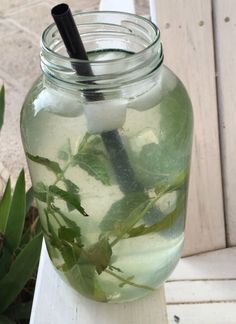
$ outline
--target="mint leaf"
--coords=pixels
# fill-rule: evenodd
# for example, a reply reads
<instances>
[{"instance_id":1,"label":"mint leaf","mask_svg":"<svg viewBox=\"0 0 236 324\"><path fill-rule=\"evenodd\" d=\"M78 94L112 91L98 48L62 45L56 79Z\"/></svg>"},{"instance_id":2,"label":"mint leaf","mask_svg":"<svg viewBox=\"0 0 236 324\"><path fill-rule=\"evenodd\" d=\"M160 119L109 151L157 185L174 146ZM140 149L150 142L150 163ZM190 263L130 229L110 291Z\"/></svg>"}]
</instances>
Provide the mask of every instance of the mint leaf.
<instances>
[{"instance_id":1,"label":"mint leaf","mask_svg":"<svg viewBox=\"0 0 236 324\"><path fill-rule=\"evenodd\" d=\"M69 160L69 156L68 153L62 150L59 151L57 157L58 155L58 159L65 161L68 161Z\"/></svg>"},{"instance_id":2,"label":"mint leaf","mask_svg":"<svg viewBox=\"0 0 236 324\"><path fill-rule=\"evenodd\" d=\"M60 208L57 207L53 204L51 204L50 207L51 209L59 215L60 215L64 222L67 226L72 228L74 229L78 229L79 234L80 233L80 229L75 222L71 220L66 216L64 215L60 209Z\"/></svg>"},{"instance_id":3,"label":"mint leaf","mask_svg":"<svg viewBox=\"0 0 236 324\"><path fill-rule=\"evenodd\" d=\"M169 192L181 189L184 189L187 185L188 176L189 170L187 169L182 169L176 176L173 180L172 182L167 183L166 181L164 182L159 182L155 187L155 191L157 195L160 192Z\"/></svg>"},{"instance_id":4,"label":"mint leaf","mask_svg":"<svg viewBox=\"0 0 236 324\"><path fill-rule=\"evenodd\" d=\"M189 99L186 95L185 90L182 84L179 84L172 93L172 96L166 96L164 100L160 104L160 118L161 116L160 125L160 140L163 141L168 142L168 146L172 146L175 151L186 150L186 148L188 152L191 146L192 136L192 131L193 117L191 109L191 103Z\"/></svg>"},{"instance_id":5,"label":"mint leaf","mask_svg":"<svg viewBox=\"0 0 236 324\"><path fill-rule=\"evenodd\" d=\"M89 248L88 252L88 256L89 260L91 260L94 265L95 265L97 273L100 274L106 269L109 264L111 258L112 252L112 251L111 247L107 238L102 238L95 244Z\"/></svg>"},{"instance_id":6,"label":"mint leaf","mask_svg":"<svg viewBox=\"0 0 236 324\"><path fill-rule=\"evenodd\" d=\"M40 182L38 183L37 183L34 189L34 194L35 198L41 201L46 203L47 202L48 188L48 187L41 182Z\"/></svg>"},{"instance_id":7,"label":"mint leaf","mask_svg":"<svg viewBox=\"0 0 236 324\"><path fill-rule=\"evenodd\" d=\"M47 232L44 228L44 233L46 233L49 239L51 245L56 248L59 249L61 248L61 242L58 238L57 234L49 219L51 215L48 213L47 209L44 209L44 211L46 218L48 231Z\"/></svg>"},{"instance_id":8,"label":"mint leaf","mask_svg":"<svg viewBox=\"0 0 236 324\"><path fill-rule=\"evenodd\" d=\"M80 293L88 298L98 301L104 302L108 301L105 294L96 278L96 268L82 251L78 264L75 268L72 274L68 273L67 277L74 288L80 291Z\"/></svg>"},{"instance_id":9,"label":"mint leaf","mask_svg":"<svg viewBox=\"0 0 236 324\"><path fill-rule=\"evenodd\" d=\"M136 176L138 177L138 179L148 187L154 187L157 183L161 183L166 182L166 183L171 182L182 169L187 166L189 157L184 156L179 154L172 147L168 147L168 144L164 143L154 144L156 143L149 143L151 144L144 145L137 159L133 164Z\"/></svg>"},{"instance_id":10,"label":"mint leaf","mask_svg":"<svg viewBox=\"0 0 236 324\"><path fill-rule=\"evenodd\" d=\"M172 227L174 223L184 211L186 195L184 191L180 194L176 208L161 220L154 224L150 226L141 225L137 227L133 228L128 232L129 236L130 237L134 237L160 231L161 230L168 229Z\"/></svg>"},{"instance_id":11,"label":"mint leaf","mask_svg":"<svg viewBox=\"0 0 236 324\"><path fill-rule=\"evenodd\" d=\"M65 179L63 180L66 186L68 192L74 194L78 194L79 192L79 187L74 183L70 180L69 179Z\"/></svg>"},{"instance_id":12,"label":"mint leaf","mask_svg":"<svg viewBox=\"0 0 236 324\"><path fill-rule=\"evenodd\" d=\"M61 244L60 251L64 260L65 264L62 267L63 271L67 271L69 270L76 265L77 265L82 251L81 247L77 244L70 243L66 241L62 241Z\"/></svg>"},{"instance_id":13,"label":"mint leaf","mask_svg":"<svg viewBox=\"0 0 236 324\"><path fill-rule=\"evenodd\" d=\"M77 194L73 194L69 193L68 192L61 189L55 185L53 185L49 187L50 194L51 193L55 195L66 202L67 203L71 205L83 215L86 216L88 216L84 209L81 205L79 196Z\"/></svg>"},{"instance_id":14,"label":"mint leaf","mask_svg":"<svg viewBox=\"0 0 236 324\"><path fill-rule=\"evenodd\" d=\"M101 140L100 136L90 135L86 134L83 139L79 147L78 152L73 158L73 165L78 165L90 175L94 177L96 180L100 181L105 185L110 185L110 178L109 173L111 169L109 162L109 158L107 157L107 153Z\"/></svg>"},{"instance_id":15,"label":"mint leaf","mask_svg":"<svg viewBox=\"0 0 236 324\"><path fill-rule=\"evenodd\" d=\"M132 146L130 143L130 150L128 150L129 158L137 179L146 187L150 188L154 187L157 183L164 182L172 182L178 173L189 165L191 151L192 135L192 129L193 119L190 100L186 96L185 91L182 85L179 85L170 96L165 97L163 101L161 102L157 111L160 119L156 130L151 130L156 138L158 138L158 142L153 142L151 136L147 136L146 141L140 141L146 143L137 151L132 150ZM137 135L142 139L142 134Z\"/></svg>"},{"instance_id":16,"label":"mint leaf","mask_svg":"<svg viewBox=\"0 0 236 324\"><path fill-rule=\"evenodd\" d=\"M117 235L124 229L125 223L125 222L130 214L138 207L149 200L149 197L144 193L138 192L134 192L136 193L130 193L126 195L120 200L114 203L104 217L100 224L100 227L103 232L112 232L116 235Z\"/></svg>"},{"instance_id":17,"label":"mint leaf","mask_svg":"<svg viewBox=\"0 0 236 324\"><path fill-rule=\"evenodd\" d=\"M67 179L62 180L64 181L67 191L70 195L79 196L79 190L78 186L71 181ZM69 203L67 201L67 207L69 211L71 211L75 209L75 207ZM80 200L80 197L79 198Z\"/></svg>"},{"instance_id":18,"label":"mint leaf","mask_svg":"<svg viewBox=\"0 0 236 324\"><path fill-rule=\"evenodd\" d=\"M53 172L57 175L63 173L63 172L58 163L50 160L47 158L42 157L38 156L34 156L27 152L26 151L26 156L32 161L45 166L48 170Z\"/></svg>"},{"instance_id":19,"label":"mint leaf","mask_svg":"<svg viewBox=\"0 0 236 324\"><path fill-rule=\"evenodd\" d=\"M58 230L58 236L60 240L65 241L72 243L80 242L81 235L79 227L75 228L68 228L64 226L61 226Z\"/></svg>"},{"instance_id":20,"label":"mint leaf","mask_svg":"<svg viewBox=\"0 0 236 324\"><path fill-rule=\"evenodd\" d=\"M71 149L71 147L70 140L68 139L65 145L63 145L61 149L59 151L57 156L59 157L57 158L63 161L68 161L70 158L72 154Z\"/></svg>"}]
</instances>

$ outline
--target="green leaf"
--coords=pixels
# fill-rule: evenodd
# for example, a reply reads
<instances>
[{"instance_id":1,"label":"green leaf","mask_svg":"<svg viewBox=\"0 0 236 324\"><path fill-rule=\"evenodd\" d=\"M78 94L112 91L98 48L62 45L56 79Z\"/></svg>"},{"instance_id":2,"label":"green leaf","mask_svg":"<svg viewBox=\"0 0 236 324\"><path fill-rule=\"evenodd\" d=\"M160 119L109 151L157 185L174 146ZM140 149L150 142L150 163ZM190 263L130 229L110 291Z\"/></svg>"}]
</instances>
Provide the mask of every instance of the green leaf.
<instances>
[{"instance_id":1,"label":"green leaf","mask_svg":"<svg viewBox=\"0 0 236 324\"><path fill-rule=\"evenodd\" d=\"M34 192L32 187L27 191L26 196L26 212L27 214L29 210L33 203L34 197Z\"/></svg>"},{"instance_id":2,"label":"green leaf","mask_svg":"<svg viewBox=\"0 0 236 324\"><path fill-rule=\"evenodd\" d=\"M79 189L78 186L68 179L64 179L63 181L64 181L67 191L71 196L78 196L80 201L79 193ZM67 203L67 207L69 211L71 211L75 209L75 207L69 203Z\"/></svg>"},{"instance_id":3,"label":"green leaf","mask_svg":"<svg viewBox=\"0 0 236 324\"><path fill-rule=\"evenodd\" d=\"M26 151L26 156L32 161L45 166L48 170L53 172L55 175L62 174L63 172L58 163L50 160L47 158L42 157L38 156L34 156L27 152Z\"/></svg>"},{"instance_id":4,"label":"green leaf","mask_svg":"<svg viewBox=\"0 0 236 324\"><path fill-rule=\"evenodd\" d=\"M79 193L79 189L77 185L72 182L72 181L68 179L65 179L63 180L66 186L68 192L72 194L74 194L74 195Z\"/></svg>"},{"instance_id":5,"label":"green leaf","mask_svg":"<svg viewBox=\"0 0 236 324\"><path fill-rule=\"evenodd\" d=\"M18 255L15 260L12 264L10 269L6 276L0 281L0 292L1 290L0 299L0 313L7 309L8 306L12 303L23 288L32 275L35 270L36 266L38 263L41 249L42 239L42 234L41 234L34 237L24 248Z\"/></svg>"},{"instance_id":6,"label":"green leaf","mask_svg":"<svg viewBox=\"0 0 236 324\"><path fill-rule=\"evenodd\" d=\"M0 315L0 324L15 324L15 321L14 321L7 317L3 315Z\"/></svg>"},{"instance_id":7,"label":"green leaf","mask_svg":"<svg viewBox=\"0 0 236 324\"><path fill-rule=\"evenodd\" d=\"M8 219L11 202L11 183L9 178L3 195L2 199L0 203L0 233L5 231L5 229L7 222Z\"/></svg>"},{"instance_id":8,"label":"green leaf","mask_svg":"<svg viewBox=\"0 0 236 324\"><path fill-rule=\"evenodd\" d=\"M102 238L95 244L89 248L88 253L88 257L92 262L95 265L97 273L100 274L106 269L109 264L112 254L112 249L107 238Z\"/></svg>"},{"instance_id":9,"label":"green leaf","mask_svg":"<svg viewBox=\"0 0 236 324\"><path fill-rule=\"evenodd\" d=\"M8 219L5 230L5 237L6 243L9 248L12 252L17 248L20 243L22 235L25 219L25 207L26 203L25 184L25 180L24 171L22 170L17 180L15 188L12 199L11 207L9 213Z\"/></svg>"},{"instance_id":10,"label":"green leaf","mask_svg":"<svg viewBox=\"0 0 236 324\"><path fill-rule=\"evenodd\" d=\"M67 278L68 280L71 284L76 289L83 295L88 298L98 301L102 302L106 302L107 300L106 296L99 283L96 277L95 266L91 264L91 263L86 257L82 255L79 260L79 264L70 271L72 272L67 274Z\"/></svg>"},{"instance_id":11,"label":"green leaf","mask_svg":"<svg viewBox=\"0 0 236 324\"><path fill-rule=\"evenodd\" d=\"M61 226L58 230L58 236L60 240L69 242L72 243L77 242L81 243L80 242L81 235L79 227L75 228L68 228L64 226Z\"/></svg>"},{"instance_id":12,"label":"green leaf","mask_svg":"<svg viewBox=\"0 0 236 324\"><path fill-rule=\"evenodd\" d=\"M60 249L62 245L61 242L58 237L50 221L49 216L50 216L47 211L48 210L44 209L45 214L47 223L48 231L48 233L44 228L44 233L47 234L50 241L51 245L57 248L58 249Z\"/></svg>"},{"instance_id":13,"label":"green leaf","mask_svg":"<svg viewBox=\"0 0 236 324\"><path fill-rule=\"evenodd\" d=\"M72 272L67 273L67 278L73 287L79 291L80 291L80 293L88 298L98 301L102 302L106 302L107 300L106 296L99 283L96 277L96 271L95 267L84 253L83 250L82 252L77 265L70 271Z\"/></svg>"},{"instance_id":14,"label":"green leaf","mask_svg":"<svg viewBox=\"0 0 236 324\"><path fill-rule=\"evenodd\" d=\"M32 306L32 302L28 302L26 303L22 303L14 304L8 307L4 314L8 315L10 318L14 318L16 320L26 319L30 319L31 310Z\"/></svg>"},{"instance_id":15,"label":"green leaf","mask_svg":"<svg viewBox=\"0 0 236 324\"><path fill-rule=\"evenodd\" d=\"M111 169L109 162L109 158L107 157L107 153L105 149L100 136L90 135L86 134L83 139L79 147L78 153L73 157L73 165L78 165L97 180L102 182L105 185L110 185L110 178L109 173Z\"/></svg>"},{"instance_id":16,"label":"green leaf","mask_svg":"<svg viewBox=\"0 0 236 324\"><path fill-rule=\"evenodd\" d=\"M123 273L123 272L120 268L110 265L109 264L109 268L111 271L115 271L114 270L118 272Z\"/></svg>"},{"instance_id":17,"label":"green leaf","mask_svg":"<svg viewBox=\"0 0 236 324\"><path fill-rule=\"evenodd\" d=\"M41 182L40 182L38 183L37 183L34 190L34 194L35 198L41 201L46 203L47 201L48 191L48 187Z\"/></svg>"},{"instance_id":18,"label":"green leaf","mask_svg":"<svg viewBox=\"0 0 236 324\"><path fill-rule=\"evenodd\" d=\"M72 154L71 149L70 139L69 141L69 138L64 146L63 144L63 147L59 150L58 155L58 159L62 160L63 161L68 161L70 158Z\"/></svg>"},{"instance_id":19,"label":"green leaf","mask_svg":"<svg viewBox=\"0 0 236 324\"><path fill-rule=\"evenodd\" d=\"M130 144L130 149L128 152L130 161L135 173L137 179L147 187L151 188L159 182L168 181L172 182L176 175L189 164L191 151L193 118L191 108L191 104L182 85L178 85L175 90L160 103L157 113L159 114L160 119L158 129L153 133L158 139L158 143L151 141L145 145L143 145L138 153L132 150L132 144ZM141 137L141 133L137 135ZM147 139L151 137L148 135Z\"/></svg>"},{"instance_id":20,"label":"green leaf","mask_svg":"<svg viewBox=\"0 0 236 324\"><path fill-rule=\"evenodd\" d=\"M160 192L169 192L186 188L188 179L189 169L182 169L172 180L172 182L168 181L169 182L163 181L165 182L160 182L156 185L155 186L155 191L157 195Z\"/></svg>"},{"instance_id":21,"label":"green leaf","mask_svg":"<svg viewBox=\"0 0 236 324\"><path fill-rule=\"evenodd\" d=\"M4 118L5 102L5 90L4 86L2 86L0 92L0 130L1 130L3 123Z\"/></svg>"},{"instance_id":22,"label":"green leaf","mask_svg":"<svg viewBox=\"0 0 236 324\"><path fill-rule=\"evenodd\" d=\"M139 180L143 183L148 187L154 187L158 183L168 182L172 182L176 175L188 164L189 154L187 157L181 154L178 154L173 148L169 146L164 142L158 144L152 143L144 145L141 151L137 160L133 164L134 169L135 173Z\"/></svg>"},{"instance_id":23,"label":"green leaf","mask_svg":"<svg viewBox=\"0 0 236 324\"><path fill-rule=\"evenodd\" d=\"M8 273L12 260L12 255L8 248L4 246L4 247L1 254L0 261L0 280Z\"/></svg>"},{"instance_id":24,"label":"green leaf","mask_svg":"<svg viewBox=\"0 0 236 324\"><path fill-rule=\"evenodd\" d=\"M191 104L190 99L186 96L186 92L182 84L179 84L172 93L172 96L166 96L159 106L161 119L160 123L160 127L161 141L165 141L170 146L177 152L185 150L191 146L192 137L192 133L193 115L191 109Z\"/></svg>"},{"instance_id":25,"label":"green leaf","mask_svg":"<svg viewBox=\"0 0 236 324\"><path fill-rule=\"evenodd\" d=\"M137 227L133 228L128 232L129 236L130 237L134 237L160 231L161 230L168 229L172 227L177 218L181 215L184 210L185 200L185 195L183 192L180 198L179 197L178 203L175 209L167 215L160 221L150 226L141 225Z\"/></svg>"},{"instance_id":26,"label":"green leaf","mask_svg":"<svg viewBox=\"0 0 236 324\"><path fill-rule=\"evenodd\" d=\"M65 263L62 268L64 272L65 271L68 271L75 266L78 262L81 255L82 250L80 246L77 244L71 243L70 245L67 241L63 241L61 244L60 251L62 255L63 259Z\"/></svg>"},{"instance_id":27,"label":"green leaf","mask_svg":"<svg viewBox=\"0 0 236 324\"><path fill-rule=\"evenodd\" d=\"M62 150L61 149L58 153L58 159L65 161L68 161L69 157L68 153Z\"/></svg>"},{"instance_id":28,"label":"green leaf","mask_svg":"<svg viewBox=\"0 0 236 324\"><path fill-rule=\"evenodd\" d=\"M144 193L140 192L133 192L135 193L130 193L126 195L120 200L114 203L108 211L107 213L100 224L100 227L103 232L112 232L116 235L118 235L124 228L124 223L125 221L132 212L138 207L144 203L145 203L149 201L149 197Z\"/></svg>"},{"instance_id":29,"label":"green leaf","mask_svg":"<svg viewBox=\"0 0 236 324\"><path fill-rule=\"evenodd\" d=\"M57 196L58 197L71 205L82 214L85 216L88 216L83 207L81 206L80 201L78 194L71 194L66 191L65 191L54 185L53 185L49 187L50 194L51 193Z\"/></svg>"},{"instance_id":30,"label":"green leaf","mask_svg":"<svg viewBox=\"0 0 236 324\"><path fill-rule=\"evenodd\" d=\"M80 233L80 229L74 221L73 221L63 214L61 210L53 204L51 204L51 209L59 215L60 215L66 225L70 228L70 227L79 231L77 232Z\"/></svg>"}]
</instances>

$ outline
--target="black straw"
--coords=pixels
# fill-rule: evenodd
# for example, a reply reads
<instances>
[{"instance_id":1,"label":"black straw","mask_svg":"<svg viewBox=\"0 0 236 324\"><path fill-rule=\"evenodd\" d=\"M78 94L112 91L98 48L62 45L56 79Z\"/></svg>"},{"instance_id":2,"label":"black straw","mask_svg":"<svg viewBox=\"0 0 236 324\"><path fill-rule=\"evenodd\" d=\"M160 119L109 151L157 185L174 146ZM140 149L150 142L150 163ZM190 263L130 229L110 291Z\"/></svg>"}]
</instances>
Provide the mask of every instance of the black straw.
<instances>
[{"instance_id":1,"label":"black straw","mask_svg":"<svg viewBox=\"0 0 236 324\"><path fill-rule=\"evenodd\" d=\"M88 60L88 57L70 9L68 5L63 3L56 6L51 10L51 12L65 46L70 57L76 59L86 60L88 63L83 62L82 64L72 64L78 75L90 76L94 75ZM124 148L119 134L117 130L112 130L114 131L105 132L101 134L102 139L107 151L109 154L120 188L123 192L138 191L143 191L144 189L142 185L135 179L135 176L130 164L127 154ZM101 93L97 93L91 98L88 93L84 93L88 101L101 100L105 98Z\"/></svg>"}]
</instances>

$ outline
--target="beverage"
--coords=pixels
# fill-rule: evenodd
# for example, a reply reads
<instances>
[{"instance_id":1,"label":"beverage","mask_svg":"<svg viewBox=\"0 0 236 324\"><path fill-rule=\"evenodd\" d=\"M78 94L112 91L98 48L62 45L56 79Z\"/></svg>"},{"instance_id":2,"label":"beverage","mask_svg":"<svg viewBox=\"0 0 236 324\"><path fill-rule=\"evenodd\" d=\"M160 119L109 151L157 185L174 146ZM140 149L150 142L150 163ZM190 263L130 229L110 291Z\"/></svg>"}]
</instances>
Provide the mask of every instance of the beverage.
<instances>
[{"instance_id":1,"label":"beverage","mask_svg":"<svg viewBox=\"0 0 236 324\"><path fill-rule=\"evenodd\" d=\"M192 119L189 100L181 83L176 78L171 87L162 97L158 92L158 85L153 85L156 89L149 89L137 97L122 97L115 102L116 108L109 109L125 110L124 122L118 130L123 146L134 174L135 181L141 185L140 190L123 192L107 150L100 132L89 133L87 125L93 125L92 114L86 115L84 106L79 104L76 94L59 97L52 91L45 89L39 105L38 94L43 88L43 78L37 82L30 98L26 101L22 116L22 132L30 170L49 255L57 270L70 285L84 295L97 301L110 302L130 301L142 297L157 287L170 275L180 256L184 238L185 209L191 145ZM107 57L108 52L92 54L94 60ZM169 70L164 66L160 74L163 79L169 77ZM100 109L102 115L103 101L93 103L94 107ZM151 106L159 95L160 99L157 105ZM35 102L32 110L31 102ZM38 141L30 141L33 137ZM54 102L53 106L47 103Z\"/></svg>"}]
</instances>

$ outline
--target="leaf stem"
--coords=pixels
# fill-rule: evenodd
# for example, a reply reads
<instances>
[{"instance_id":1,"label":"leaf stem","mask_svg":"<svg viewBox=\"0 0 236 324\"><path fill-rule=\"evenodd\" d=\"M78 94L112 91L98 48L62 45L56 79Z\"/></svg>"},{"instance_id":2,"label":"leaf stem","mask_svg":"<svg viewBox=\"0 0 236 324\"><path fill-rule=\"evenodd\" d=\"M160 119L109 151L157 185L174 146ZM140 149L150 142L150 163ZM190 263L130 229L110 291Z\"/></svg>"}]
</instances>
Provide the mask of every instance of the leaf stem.
<instances>
[{"instance_id":1,"label":"leaf stem","mask_svg":"<svg viewBox=\"0 0 236 324\"><path fill-rule=\"evenodd\" d=\"M111 271L106 269L106 270L103 271L109 274L119 280L122 281L122 282L135 287L138 288L154 291L155 291L155 289L146 285L143 285L135 283L132 281L131 281L128 279L122 277L117 274L116 274Z\"/></svg>"},{"instance_id":2,"label":"leaf stem","mask_svg":"<svg viewBox=\"0 0 236 324\"><path fill-rule=\"evenodd\" d=\"M159 193L156 197L152 199L139 215L136 217L135 217L134 221L129 225L131 226L125 227L124 225L124 230L112 241L110 245L112 247L116 245L123 237L126 234L131 230L136 223L142 219L142 218L154 205L162 195L164 193Z\"/></svg>"}]
</instances>

